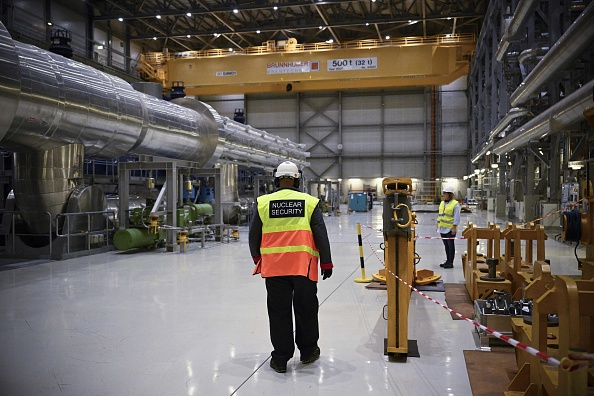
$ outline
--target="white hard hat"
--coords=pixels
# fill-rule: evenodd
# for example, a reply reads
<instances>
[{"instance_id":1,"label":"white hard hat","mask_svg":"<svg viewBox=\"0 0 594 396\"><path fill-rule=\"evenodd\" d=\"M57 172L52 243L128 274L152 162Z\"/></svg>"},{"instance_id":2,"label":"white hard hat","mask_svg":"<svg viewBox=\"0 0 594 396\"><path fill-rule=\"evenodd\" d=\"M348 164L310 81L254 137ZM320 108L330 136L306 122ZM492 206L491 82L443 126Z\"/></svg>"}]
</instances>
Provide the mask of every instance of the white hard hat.
<instances>
[{"instance_id":1,"label":"white hard hat","mask_svg":"<svg viewBox=\"0 0 594 396\"><path fill-rule=\"evenodd\" d=\"M299 179L300 175L297 165L289 161L285 161L279 165L275 172L274 177L279 178L285 178L289 177L295 179Z\"/></svg>"},{"instance_id":2,"label":"white hard hat","mask_svg":"<svg viewBox=\"0 0 594 396\"><path fill-rule=\"evenodd\" d=\"M446 186L448 187L444 187L442 191L448 193L452 193L453 195L454 191L454 188L450 186Z\"/></svg>"}]
</instances>

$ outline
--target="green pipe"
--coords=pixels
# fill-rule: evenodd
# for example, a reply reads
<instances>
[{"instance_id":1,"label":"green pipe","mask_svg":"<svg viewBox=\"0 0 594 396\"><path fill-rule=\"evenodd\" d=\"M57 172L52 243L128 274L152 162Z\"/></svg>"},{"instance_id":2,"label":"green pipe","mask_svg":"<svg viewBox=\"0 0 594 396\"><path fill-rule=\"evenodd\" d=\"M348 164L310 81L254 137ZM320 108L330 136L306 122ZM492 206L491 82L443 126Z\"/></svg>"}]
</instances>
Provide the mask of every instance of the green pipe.
<instances>
[{"instance_id":1,"label":"green pipe","mask_svg":"<svg viewBox=\"0 0 594 396\"><path fill-rule=\"evenodd\" d=\"M148 247L151 246L157 242L159 238L159 234L150 234L147 228L130 228L128 229L121 229L116 232L113 239L113 243L117 250L126 250L134 248Z\"/></svg>"}]
</instances>

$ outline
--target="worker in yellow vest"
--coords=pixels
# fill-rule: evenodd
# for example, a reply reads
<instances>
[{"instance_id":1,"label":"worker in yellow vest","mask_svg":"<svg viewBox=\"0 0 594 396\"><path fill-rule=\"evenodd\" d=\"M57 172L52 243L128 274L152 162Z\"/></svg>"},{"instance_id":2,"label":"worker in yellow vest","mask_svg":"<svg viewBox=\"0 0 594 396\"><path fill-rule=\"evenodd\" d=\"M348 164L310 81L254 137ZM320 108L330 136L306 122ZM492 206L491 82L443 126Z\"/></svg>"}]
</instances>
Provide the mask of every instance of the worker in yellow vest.
<instances>
[{"instance_id":1,"label":"worker in yellow vest","mask_svg":"<svg viewBox=\"0 0 594 396\"><path fill-rule=\"evenodd\" d=\"M249 230L249 247L255 266L254 274L260 273L266 283L270 335L273 348L270 365L277 373L287 372L287 363L293 356L295 349L295 342L300 352L300 361L304 364L312 363L320 357L317 288L319 260L322 275L324 280L331 276L333 267L328 236L322 213L318 205L320 200L298 190L301 177L298 167L289 160L280 164L274 172L277 191L271 194L260 196L257 201L257 209ZM293 326L292 311L295 317L295 339L293 339Z\"/></svg>"},{"instance_id":2,"label":"worker in yellow vest","mask_svg":"<svg viewBox=\"0 0 594 396\"><path fill-rule=\"evenodd\" d=\"M439 208L437 223L437 229L440 234L445 247L446 257L446 261L439 267L446 268L453 268L453 266L455 255L455 248L454 239L456 235L458 226L460 222L460 206L457 200L454 199L454 188L446 185L443 189L442 201Z\"/></svg>"}]
</instances>

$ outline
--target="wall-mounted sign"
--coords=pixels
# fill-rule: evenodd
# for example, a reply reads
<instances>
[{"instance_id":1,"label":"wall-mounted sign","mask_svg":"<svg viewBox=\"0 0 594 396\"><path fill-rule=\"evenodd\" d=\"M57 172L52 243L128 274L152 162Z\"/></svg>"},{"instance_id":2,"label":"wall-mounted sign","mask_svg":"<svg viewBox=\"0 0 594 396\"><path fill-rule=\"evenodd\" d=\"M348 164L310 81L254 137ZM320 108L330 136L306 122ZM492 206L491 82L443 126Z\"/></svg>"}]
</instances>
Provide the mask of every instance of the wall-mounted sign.
<instances>
[{"instance_id":1,"label":"wall-mounted sign","mask_svg":"<svg viewBox=\"0 0 594 396\"><path fill-rule=\"evenodd\" d=\"M328 60L327 69L329 71L361 70L377 69L377 57L370 57L368 58L360 58L340 59Z\"/></svg>"},{"instance_id":2,"label":"wall-mounted sign","mask_svg":"<svg viewBox=\"0 0 594 396\"><path fill-rule=\"evenodd\" d=\"M217 77L231 76L235 76L237 75L237 71L217 71L216 74Z\"/></svg>"}]
</instances>

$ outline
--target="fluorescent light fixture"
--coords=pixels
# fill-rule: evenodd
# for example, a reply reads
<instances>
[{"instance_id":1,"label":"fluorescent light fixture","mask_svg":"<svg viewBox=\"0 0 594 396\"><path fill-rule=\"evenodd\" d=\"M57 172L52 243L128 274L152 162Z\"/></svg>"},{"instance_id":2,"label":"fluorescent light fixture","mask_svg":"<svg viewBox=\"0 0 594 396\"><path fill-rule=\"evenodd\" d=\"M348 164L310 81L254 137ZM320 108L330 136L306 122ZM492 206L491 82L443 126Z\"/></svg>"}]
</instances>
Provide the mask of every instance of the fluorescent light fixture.
<instances>
[{"instance_id":1,"label":"fluorescent light fixture","mask_svg":"<svg viewBox=\"0 0 594 396\"><path fill-rule=\"evenodd\" d=\"M256 33L258 34L262 31L259 30L257 30Z\"/></svg>"},{"instance_id":2,"label":"fluorescent light fixture","mask_svg":"<svg viewBox=\"0 0 594 396\"><path fill-rule=\"evenodd\" d=\"M98 50L103 50L104 48L104 46L102 45L97 45L96 48Z\"/></svg>"},{"instance_id":3,"label":"fluorescent light fixture","mask_svg":"<svg viewBox=\"0 0 594 396\"><path fill-rule=\"evenodd\" d=\"M117 19L121 22L123 22L123 18L122 19L121 17Z\"/></svg>"},{"instance_id":4,"label":"fluorescent light fixture","mask_svg":"<svg viewBox=\"0 0 594 396\"><path fill-rule=\"evenodd\" d=\"M233 13L237 14L239 11L238 9L233 9Z\"/></svg>"},{"instance_id":5,"label":"fluorescent light fixture","mask_svg":"<svg viewBox=\"0 0 594 396\"><path fill-rule=\"evenodd\" d=\"M158 19L161 19L161 15L156 15L157 20Z\"/></svg>"},{"instance_id":6,"label":"fluorescent light fixture","mask_svg":"<svg viewBox=\"0 0 594 396\"><path fill-rule=\"evenodd\" d=\"M500 166L496 163L492 163L494 164L491 164L491 168L494 169L496 169Z\"/></svg>"}]
</instances>

